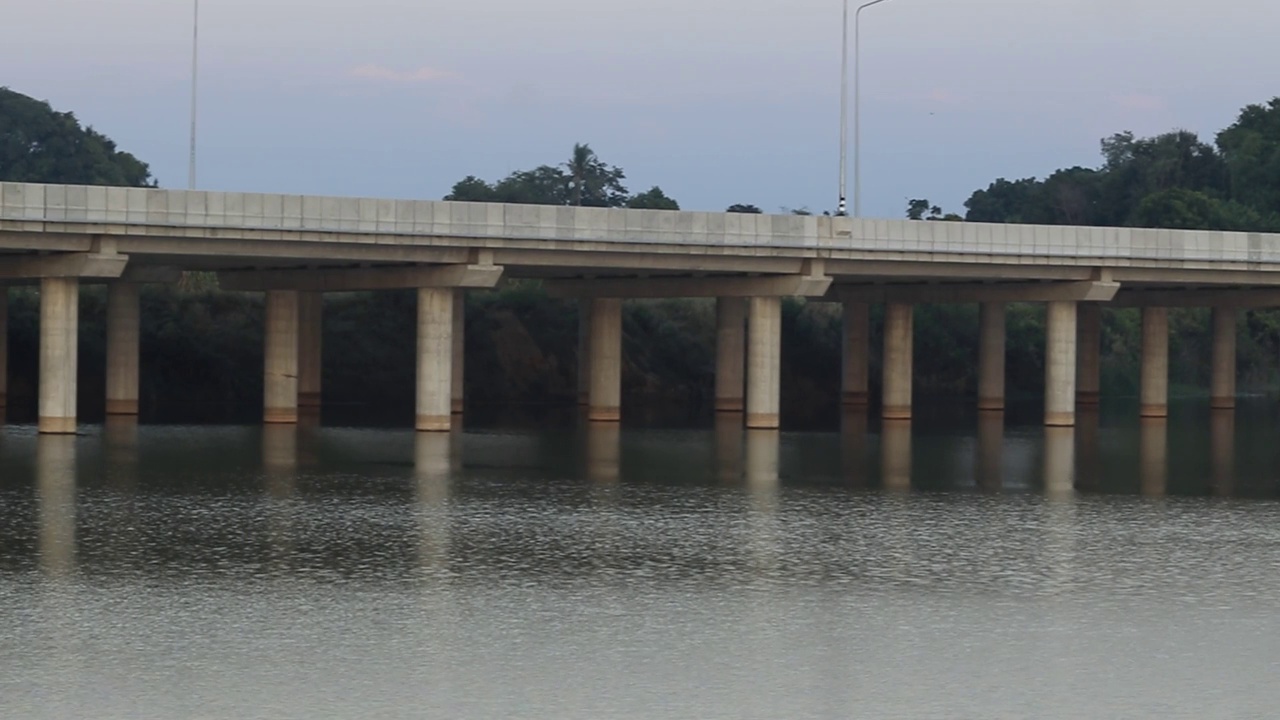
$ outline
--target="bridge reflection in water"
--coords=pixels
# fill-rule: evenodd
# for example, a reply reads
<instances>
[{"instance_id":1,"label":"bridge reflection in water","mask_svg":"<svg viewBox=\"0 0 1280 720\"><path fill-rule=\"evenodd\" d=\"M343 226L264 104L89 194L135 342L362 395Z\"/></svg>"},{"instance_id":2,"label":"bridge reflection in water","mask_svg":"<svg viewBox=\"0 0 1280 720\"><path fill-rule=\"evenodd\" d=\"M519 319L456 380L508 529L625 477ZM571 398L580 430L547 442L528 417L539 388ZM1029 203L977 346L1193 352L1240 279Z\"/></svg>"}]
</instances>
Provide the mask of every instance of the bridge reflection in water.
<instances>
[{"instance_id":1,"label":"bridge reflection in water","mask_svg":"<svg viewBox=\"0 0 1280 720\"><path fill-rule=\"evenodd\" d=\"M0 462L5 469L2 490L17 494L28 481L34 504L34 549L39 568L51 578L73 573L81 554L124 560L137 555L120 544L148 542L137 507L138 496L192 492L199 498L227 490L242 491L258 482L263 538L271 564L295 558L299 508L336 488L355 497L398 495L404 467L420 528L416 553L423 568L447 569L451 553L451 509L459 501L486 497L532 501L543 491L557 497L577 474L599 508L625 506L629 487L709 488L743 495L753 518L772 518L758 529L771 528L790 493L818 490L897 495L945 492L1021 495L1032 493L1057 502L1091 495L1265 497L1280 495L1271 472L1271 434L1254 411L1241 439L1237 411L1188 412L1174 417L1111 421L1094 410L1081 413L1076 428L1010 423L1004 412L981 412L966 432L911 420L869 421L865 412L845 412L835 433L792 433L744 429L738 417L721 415L709 430L670 431L620 427L617 423L588 423L558 430L427 433L323 428L314 423L219 429L141 426L132 417L113 417L81 436L37 435L20 426L7 426L0 437ZM116 499L107 511L115 520L87 536L77 530L87 503L94 506L103 492ZM21 526L10 522L0 533L22 536ZM254 443L261 449L255 462L245 454ZM96 495L92 501L82 497L87 487Z\"/></svg>"}]
</instances>

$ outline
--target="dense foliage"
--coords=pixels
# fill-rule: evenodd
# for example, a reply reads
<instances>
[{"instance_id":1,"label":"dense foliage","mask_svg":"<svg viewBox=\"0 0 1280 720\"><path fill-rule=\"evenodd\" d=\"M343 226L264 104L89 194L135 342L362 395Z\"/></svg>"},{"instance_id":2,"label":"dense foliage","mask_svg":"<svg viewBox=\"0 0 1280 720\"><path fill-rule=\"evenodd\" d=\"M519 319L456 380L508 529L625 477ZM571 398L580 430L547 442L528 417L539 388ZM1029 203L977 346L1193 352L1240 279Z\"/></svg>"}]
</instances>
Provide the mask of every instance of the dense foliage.
<instances>
[{"instance_id":1,"label":"dense foliage","mask_svg":"<svg viewBox=\"0 0 1280 720\"><path fill-rule=\"evenodd\" d=\"M119 151L111 140L90 128L81 128L73 114L54 111L48 104L0 86L0 181L129 186L148 186L153 184L147 165L130 154Z\"/></svg>"}]
</instances>

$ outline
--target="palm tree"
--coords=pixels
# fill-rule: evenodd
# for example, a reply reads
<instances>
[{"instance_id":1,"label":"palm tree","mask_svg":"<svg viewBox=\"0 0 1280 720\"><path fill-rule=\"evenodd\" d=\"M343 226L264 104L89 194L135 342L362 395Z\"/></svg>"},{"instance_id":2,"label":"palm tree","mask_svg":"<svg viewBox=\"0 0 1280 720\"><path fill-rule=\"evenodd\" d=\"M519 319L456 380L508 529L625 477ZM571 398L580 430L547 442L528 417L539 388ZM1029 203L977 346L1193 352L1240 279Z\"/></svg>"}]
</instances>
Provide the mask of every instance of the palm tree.
<instances>
[{"instance_id":1,"label":"palm tree","mask_svg":"<svg viewBox=\"0 0 1280 720\"><path fill-rule=\"evenodd\" d=\"M573 205L581 206L588 177L595 171L598 160L595 153L587 144L575 143L570 161L566 165L571 177L571 201Z\"/></svg>"}]
</instances>

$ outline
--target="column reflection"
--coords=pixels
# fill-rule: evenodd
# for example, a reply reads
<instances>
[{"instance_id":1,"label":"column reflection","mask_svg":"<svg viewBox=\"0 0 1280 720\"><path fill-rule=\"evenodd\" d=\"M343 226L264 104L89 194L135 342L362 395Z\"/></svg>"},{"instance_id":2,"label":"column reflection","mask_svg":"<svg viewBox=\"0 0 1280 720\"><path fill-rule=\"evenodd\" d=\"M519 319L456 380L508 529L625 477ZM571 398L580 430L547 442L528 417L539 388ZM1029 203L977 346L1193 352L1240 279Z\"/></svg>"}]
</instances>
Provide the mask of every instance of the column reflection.
<instances>
[{"instance_id":1,"label":"column reflection","mask_svg":"<svg viewBox=\"0 0 1280 720\"><path fill-rule=\"evenodd\" d=\"M1102 483L1102 470L1099 445L1100 414L1096 406L1082 406L1077 408L1076 417L1076 487L1083 490L1098 490Z\"/></svg>"},{"instance_id":2,"label":"column reflection","mask_svg":"<svg viewBox=\"0 0 1280 720\"><path fill-rule=\"evenodd\" d=\"M1168 475L1167 448L1168 423L1166 418L1153 418L1141 418L1140 425L1139 452L1139 472L1141 493L1146 496L1157 497L1162 496L1166 493Z\"/></svg>"},{"instance_id":3,"label":"column reflection","mask_svg":"<svg viewBox=\"0 0 1280 720\"><path fill-rule=\"evenodd\" d=\"M1044 430L1044 491L1047 497L1054 500L1065 500L1074 497L1075 467L1075 427L1066 427L1046 426Z\"/></svg>"},{"instance_id":4,"label":"column reflection","mask_svg":"<svg viewBox=\"0 0 1280 720\"><path fill-rule=\"evenodd\" d=\"M138 431L137 417L132 415L107 415L104 421L101 438L104 458L106 484L125 502L113 503L115 517L103 530L104 539L102 543L113 561L129 565L136 563L143 554L138 546L138 531L139 523L134 500L139 482Z\"/></svg>"},{"instance_id":5,"label":"column reflection","mask_svg":"<svg viewBox=\"0 0 1280 720\"><path fill-rule=\"evenodd\" d=\"M586 427L586 472L588 480L597 485L612 485L618 483L620 476L620 424L615 422L587 422Z\"/></svg>"},{"instance_id":6,"label":"column reflection","mask_svg":"<svg viewBox=\"0 0 1280 720\"><path fill-rule=\"evenodd\" d=\"M447 433L416 433L414 449L414 476L420 528L418 557L420 567L425 570L445 570L449 565L451 538L448 506L451 494L452 475L459 460L456 450L457 441L454 436L462 433L454 431Z\"/></svg>"},{"instance_id":7,"label":"column reflection","mask_svg":"<svg viewBox=\"0 0 1280 720\"><path fill-rule=\"evenodd\" d=\"M269 549L268 566L280 568L287 567L290 563L294 548L294 538L291 502L296 490L298 430L296 425L271 423L262 425L262 458L264 485L266 496L264 502L267 518L267 542Z\"/></svg>"},{"instance_id":8,"label":"column reflection","mask_svg":"<svg viewBox=\"0 0 1280 720\"><path fill-rule=\"evenodd\" d=\"M978 435L975 456L975 480L978 487L988 491L999 491L1002 487L1004 424L1004 411L987 411L978 413Z\"/></svg>"},{"instance_id":9,"label":"column reflection","mask_svg":"<svg viewBox=\"0 0 1280 720\"><path fill-rule=\"evenodd\" d=\"M882 486L884 490L892 492L908 492L911 486L912 458L912 426L910 420L885 419L882 423L881 436L881 464Z\"/></svg>"},{"instance_id":10,"label":"column reflection","mask_svg":"<svg viewBox=\"0 0 1280 720\"><path fill-rule=\"evenodd\" d=\"M868 462L868 431L869 421L866 407L845 407L842 412L841 427L841 450L843 471L850 487L864 487L869 483Z\"/></svg>"},{"instance_id":11,"label":"column reflection","mask_svg":"<svg viewBox=\"0 0 1280 720\"><path fill-rule=\"evenodd\" d=\"M36 480L38 529L37 550L40 569L49 577L58 577L73 573L76 562L76 435L43 435L37 436L36 459Z\"/></svg>"},{"instance_id":12,"label":"column reflection","mask_svg":"<svg viewBox=\"0 0 1280 720\"><path fill-rule=\"evenodd\" d=\"M744 471L744 419L741 413L722 413L716 413L714 431L714 457L716 478L723 485L736 485L742 480Z\"/></svg>"},{"instance_id":13,"label":"column reflection","mask_svg":"<svg viewBox=\"0 0 1280 720\"><path fill-rule=\"evenodd\" d=\"M1230 496L1234 492L1235 482L1235 411L1231 409L1211 410L1210 421L1210 441L1211 483L1214 494L1222 496Z\"/></svg>"},{"instance_id":14,"label":"column reflection","mask_svg":"<svg viewBox=\"0 0 1280 720\"><path fill-rule=\"evenodd\" d=\"M776 430L760 429L747 429L745 433L744 473L745 485L749 500L748 513L748 551L754 566L765 575L775 571L780 562L779 531L778 525L780 432Z\"/></svg>"}]
</instances>

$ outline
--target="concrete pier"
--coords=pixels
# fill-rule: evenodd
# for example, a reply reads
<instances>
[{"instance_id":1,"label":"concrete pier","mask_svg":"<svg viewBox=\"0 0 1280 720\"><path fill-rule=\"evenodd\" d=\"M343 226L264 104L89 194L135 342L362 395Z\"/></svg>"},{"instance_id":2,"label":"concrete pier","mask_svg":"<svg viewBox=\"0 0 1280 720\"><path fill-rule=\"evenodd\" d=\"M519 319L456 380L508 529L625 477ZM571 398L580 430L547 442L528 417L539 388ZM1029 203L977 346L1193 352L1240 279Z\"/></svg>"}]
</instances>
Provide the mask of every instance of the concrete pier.
<instances>
[{"instance_id":1,"label":"concrete pier","mask_svg":"<svg viewBox=\"0 0 1280 720\"><path fill-rule=\"evenodd\" d=\"M715 406L716 412L743 412L745 408L745 354L746 342L747 300L743 298L718 298L716 302L717 322L716 347Z\"/></svg>"},{"instance_id":2,"label":"concrete pier","mask_svg":"<svg viewBox=\"0 0 1280 720\"><path fill-rule=\"evenodd\" d=\"M1101 306L1096 303L1086 302L1078 306L1077 405L1084 407L1097 407L1100 402L1100 381L1101 323Z\"/></svg>"},{"instance_id":3,"label":"concrete pier","mask_svg":"<svg viewBox=\"0 0 1280 720\"><path fill-rule=\"evenodd\" d=\"M1070 301L1054 301L1047 304L1046 324L1045 391L1045 425L1052 427L1072 427L1075 423L1076 378L1077 360L1077 303Z\"/></svg>"},{"instance_id":4,"label":"concrete pier","mask_svg":"<svg viewBox=\"0 0 1280 720\"><path fill-rule=\"evenodd\" d=\"M452 416L451 407L454 312L454 292L453 288L419 288L418 295L416 397L416 412L415 427L417 431L445 432L451 429Z\"/></svg>"},{"instance_id":5,"label":"concrete pier","mask_svg":"<svg viewBox=\"0 0 1280 720\"><path fill-rule=\"evenodd\" d=\"M4 410L7 406L7 388L8 370L7 366L8 356L8 287L0 284L0 424L5 418Z\"/></svg>"},{"instance_id":6,"label":"concrete pier","mask_svg":"<svg viewBox=\"0 0 1280 720\"><path fill-rule=\"evenodd\" d=\"M845 406L856 407L864 407L868 404L870 327L869 304L857 302L844 302L843 307L842 340L842 402Z\"/></svg>"},{"instance_id":7,"label":"concrete pier","mask_svg":"<svg viewBox=\"0 0 1280 720\"><path fill-rule=\"evenodd\" d=\"M264 333L264 422L269 424L278 423L296 423L298 418L299 292L289 290L273 290L266 293Z\"/></svg>"},{"instance_id":8,"label":"concrete pier","mask_svg":"<svg viewBox=\"0 0 1280 720\"><path fill-rule=\"evenodd\" d=\"M979 411L998 411L1005 409L1006 320L1006 312L1004 303L989 302L980 304L979 357L978 405Z\"/></svg>"},{"instance_id":9,"label":"concrete pier","mask_svg":"<svg viewBox=\"0 0 1280 720\"><path fill-rule=\"evenodd\" d=\"M596 298L591 306L589 369L590 375L588 420L600 422L620 422L621 386L621 300L617 298Z\"/></svg>"},{"instance_id":10,"label":"concrete pier","mask_svg":"<svg viewBox=\"0 0 1280 720\"><path fill-rule=\"evenodd\" d=\"M754 297L750 299L747 363L746 427L750 429L777 429L779 425L781 341L781 299L777 297Z\"/></svg>"},{"instance_id":11,"label":"concrete pier","mask_svg":"<svg viewBox=\"0 0 1280 720\"><path fill-rule=\"evenodd\" d=\"M463 413L464 407L465 330L466 320L466 295L465 290L458 289L455 294L452 312L453 320L451 380L451 411L454 415Z\"/></svg>"},{"instance_id":12,"label":"concrete pier","mask_svg":"<svg viewBox=\"0 0 1280 720\"><path fill-rule=\"evenodd\" d=\"M41 310L39 359L40 363L39 388L38 432L48 434L70 434L76 432L76 423L79 282L77 278L48 277L41 280L40 299Z\"/></svg>"},{"instance_id":13,"label":"concrete pier","mask_svg":"<svg viewBox=\"0 0 1280 720\"><path fill-rule=\"evenodd\" d=\"M592 312L594 302L592 298L579 298L577 302L578 306L578 354L577 358L578 376L578 405L585 406L589 405L590 389L590 361L591 349L590 332Z\"/></svg>"},{"instance_id":14,"label":"concrete pier","mask_svg":"<svg viewBox=\"0 0 1280 720\"><path fill-rule=\"evenodd\" d=\"M300 411L314 414L319 411L322 400L322 344L324 296L319 292L300 292L298 298L299 315L298 328L298 404Z\"/></svg>"},{"instance_id":15,"label":"concrete pier","mask_svg":"<svg viewBox=\"0 0 1280 720\"><path fill-rule=\"evenodd\" d=\"M138 415L140 314L139 286L132 283L117 282L109 285L106 312L106 401L105 410L108 415Z\"/></svg>"},{"instance_id":16,"label":"concrete pier","mask_svg":"<svg viewBox=\"0 0 1280 720\"><path fill-rule=\"evenodd\" d=\"M1217 410L1234 409L1236 402L1237 323L1237 310L1232 307L1214 307L1212 313L1212 341L1211 408Z\"/></svg>"},{"instance_id":17,"label":"concrete pier","mask_svg":"<svg viewBox=\"0 0 1280 720\"><path fill-rule=\"evenodd\" d=\"M905 420L911 418L912 407L913 351L913 305L900 303L890 303L885 305L883 349L882 417L887 420Z\"/></svg>"},{"instance_id":18,"label":"concrete pier","mask_svg":"<svg viewBox=\"0 0 1280 720\"><path fill-rule=\"evenodd\" d=\"M1142 351L1140 375L1140 416L1146 418L1161 418L1168 416L1168 359L1169 349L1168 309L1164 307L1143 307L1142 312Z\"/></svg>"}]
</instances>

